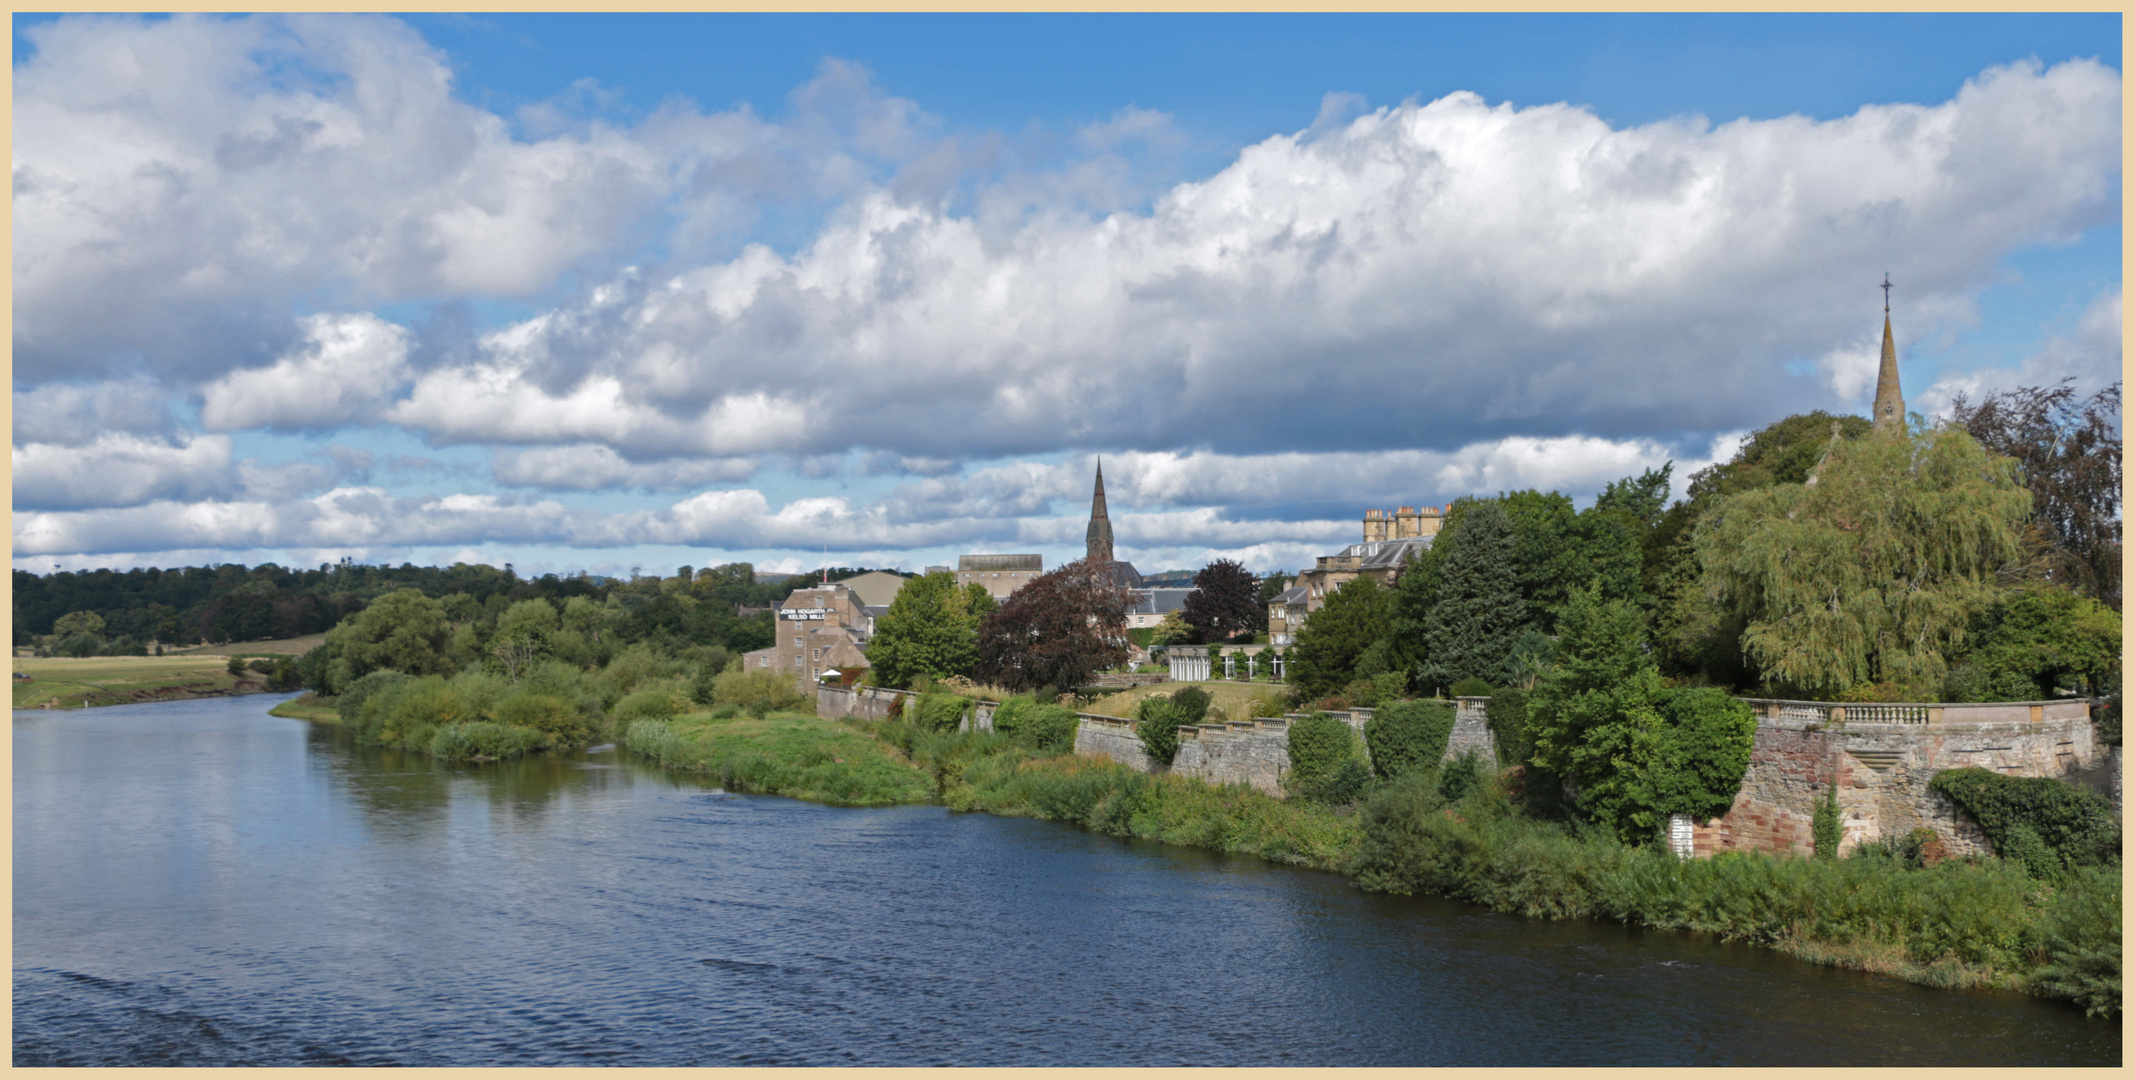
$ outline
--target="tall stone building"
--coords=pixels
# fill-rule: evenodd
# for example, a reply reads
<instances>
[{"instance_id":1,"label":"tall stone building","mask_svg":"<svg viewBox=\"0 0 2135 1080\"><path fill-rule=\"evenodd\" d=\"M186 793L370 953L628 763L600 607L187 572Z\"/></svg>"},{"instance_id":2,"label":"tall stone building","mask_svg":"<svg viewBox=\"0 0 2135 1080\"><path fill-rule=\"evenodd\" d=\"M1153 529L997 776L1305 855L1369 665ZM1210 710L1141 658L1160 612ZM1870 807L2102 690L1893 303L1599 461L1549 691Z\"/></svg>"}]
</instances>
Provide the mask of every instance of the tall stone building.
<instances>
[{"instance_id":1,"label":"tall stone building","mask_svg":"<svg viewBox=\"0 0 2135 1080\"><path fill-rule=\"evenodd\" d=\"M1872 431L1877 434L1902 433L1905 429L1905 409L1900 388L1898 366L1890 320L1889 289L1893 286L1886 273L1886 281L1881 285L1886 295L1882 348L1876 392L1872 409Z\"/></svg>"},{"instance_id":2,"label":"tall stone building","mask_svg":"<svg viewBox=\"0 0 2135 1080\"><path fill-rule=\"evenodd\" d=\"M1107 512L1100 460L1097 465L1091 517L1086 534L1086 558L1093 563L1109 563L1114 561L1114 548L1112 532Z\"/></svg>"},{"instance_id":3,"label":"tall stone building","mask_svg":"<svg viewBox=\"0 0 2135 1080\"><path fill-rule=\"evenodd\" d=\"M1109 567L1114 584L1128 588L1140 588L1143 583L1141 575L1129 564L1115 559L1112 529L1108 517L1100 462L1097 466L1091 518L1086 534L1086 560L1093 565Z\"/></svg>"}]
</instances>

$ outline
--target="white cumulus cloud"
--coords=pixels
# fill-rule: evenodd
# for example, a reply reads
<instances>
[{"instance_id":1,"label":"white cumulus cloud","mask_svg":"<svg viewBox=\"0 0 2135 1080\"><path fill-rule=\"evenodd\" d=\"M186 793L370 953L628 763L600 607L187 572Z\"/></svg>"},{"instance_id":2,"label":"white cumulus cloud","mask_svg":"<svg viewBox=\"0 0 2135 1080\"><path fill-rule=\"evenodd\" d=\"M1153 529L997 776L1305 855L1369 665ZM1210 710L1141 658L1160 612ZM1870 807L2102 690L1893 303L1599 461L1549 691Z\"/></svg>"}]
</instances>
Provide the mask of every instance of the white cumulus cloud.
<instances>
[{"instance_id":1,"label":"white cumulus cloud","mask_svg":"<svg viewBox=\"0 0 2135 1080\"><path fill-rule=\"evenodd\" d=\"M201 421L210 430L236 430L258 428L328 428L374 421L395 390L408 379L408 332L369 313L311 315L301 321L303 338L299 346L267 368L235 371L204 388Z\"/></svg>"}]
</instances>

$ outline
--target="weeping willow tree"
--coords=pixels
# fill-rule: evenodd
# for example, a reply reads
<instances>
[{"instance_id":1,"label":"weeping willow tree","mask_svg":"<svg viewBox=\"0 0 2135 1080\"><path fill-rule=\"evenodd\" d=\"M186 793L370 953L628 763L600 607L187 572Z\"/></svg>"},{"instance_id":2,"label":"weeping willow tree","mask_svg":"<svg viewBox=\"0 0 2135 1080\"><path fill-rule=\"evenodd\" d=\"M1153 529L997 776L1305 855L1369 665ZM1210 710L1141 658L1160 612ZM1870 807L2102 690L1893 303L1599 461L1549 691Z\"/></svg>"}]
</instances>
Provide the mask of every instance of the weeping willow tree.
<instances>
[{"instance_id":1,"label":"weeping willow tree","mask_svg":"<svg viewBox=\"0 0 2135 1080\"><path fill-rule=\"evenodd\" d=\"M1969 620L2000 595L1999 578L2023 557L2023 530L2032 498L2019 481L2015 460L1989 452L1960 428L1851 440L1835 438L1808 482L1756 489L1722 497L1700 522L1694 539L1706 597L1741 620L1743 653L1775 688L1822 696L1882 688L1875 696L1923 699L1938 694L1947 669L1945 654L1962 645Z\"/></svg>"}]
</instances>

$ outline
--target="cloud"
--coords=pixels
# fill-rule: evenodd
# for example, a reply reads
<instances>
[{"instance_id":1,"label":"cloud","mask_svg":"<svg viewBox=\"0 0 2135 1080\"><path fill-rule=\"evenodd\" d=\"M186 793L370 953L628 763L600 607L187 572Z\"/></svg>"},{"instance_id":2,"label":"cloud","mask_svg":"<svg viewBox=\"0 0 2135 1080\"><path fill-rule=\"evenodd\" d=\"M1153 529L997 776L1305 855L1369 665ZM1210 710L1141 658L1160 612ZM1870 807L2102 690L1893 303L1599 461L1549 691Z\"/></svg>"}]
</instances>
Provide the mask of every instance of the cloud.
<instances>
[{"instance_id":1,"label":"cloud","mask_svg":"<svg viewBox=\"0 0 2135 1080\"><path fill-rule=\"evenodd\" d=\"M1991 393L2009 391L2025 386L2052 386L2065 378L2074 379L2075 390L2086 395L2121 379L2123 364L2122 319L2123 289L2116 287L2096 297L2066 331L2050 334L2038 350L2023 359L2013 368L1989 368L1944 374L1932 385L1908 401L1908 408L1926 415L1946 415L1959 395L1976 404Z\"/></svg>"},{"instance_id":2,"label":"cloud","mask_svg":"<svg viewBox=\"0 0 2135 1080\"><path fill-rule=\"evenodd\" d=\"M270 367L233 372L205 388L200 418L209 430L331 428L374 421L393 393L408 379L408 332L371 314L317 314L301 320L302 343Z\"/></svg>"},{"instance_id":3,"label":"cloud","mask_svg":"<svg viewBox=\"0 0 2135 1080\"><path fill-rule=\"evenodd\" d=\"M181 15L165 20L73 15L25 31L36 51L14 68L14 329L16 377L37 380L150 366L169 374L212 377L232 366L258 366L294 337L286 311L324 295L360 303L453 295L526 296L547 289L564 270L601 264L681 179L663 147L597 123L536 141L515 141L503 119L456 99L446 59L403 23L383 17ZM733 148L716 121L691 126L700 160ZM738 118L726 127L744 136L754 121Z\"/></svg>"},{"instance_id":4,"label":"cloud","mask_svg":"<svg viewBox=\"0 0 2135 1080\"><path fill-rule=\"evenodd\" d=\"M150 435L170 435L176 426L170 408L170 390L142 377L82 384L56 383L13 392L13 440L16 444L41 443L62 446L79 446L116 432Z\"/></svg>"},{"instance_id":5,"label":"cloud","mask_svg":"<svg viewBox=\"0 0 2135 1080\"><path fill-rule=\"evenodd\" d=\"M1887 266L1912 284L1908 316L1922 330L1971 318L1970 298L2013 247L2074 236L2116 214L2120 75L2095 62L1990 69L1944 104L1871 106L1838 120L1742 120L1709 129L1696 118L1618 130L1577 107L1488 105L1471 93L1377 110L1309 138L1278 136L1251 147L1218 176L1173 188L1148 213L1036 214L998 236L977 220L876 190L845 205L807 248L787 258L756 246L727 262L669 273L635 273L485 341L479 361L428 373L392 418L440 442L596 439L630 456L840 453L858 447L918 458L1006 457L1080 445L1215 451L1433 449L1576 432L1599 438L1743 429L1790 410L1840 406L1860 385L1856 352L1876 327L1875 273ZM1805 358L1826 358L1824 377L1786 370Z\"/></svg>"},{"instance_id":6,"label":"cloud","mask_svg":"<svg viewBox=\"0 0 2135 1080\"><path fill-rule=\"evenodd\" d=\"M174 500L207 500L239 498L282 501L320 490L361 472L362 458L327 451L327 462L263 463L255 459L233 460L231 436L219 434L193 435L170 441L120 432L106 432L84 446L33 442L12 447L13 505L19 510L75 510L104 507L131 507Z\"/></svg>"},{"instance_id":7,"label":"cloud","mask_svg":"<svg viewBox=\"0 0 2135 1080\"><path fill-rule=\"evenodd\" d=\"M61 509L15 516L16 555L93 554L130 550L455 546L502 543L594 548L675 544L731 550L909 551L947 546L1080 548L1087 521L1089 462L1078 460L1051 465L1021 461L981 470L968 477L913 480L867 506L843 497L802 497L775 508L759 489L706 490L657 509L603 512L491 494L396 497L375 486L345 486L301 499L337 474L324 465L291 466L279 471L239 467L246 479L235 496L97 509ZM1573 439L1519 440L1447 453L1224 456L1212 454L1131 454L1107 459L1108 498L1116 535L1124 551L1251 551L1259 558L1284 558L1309 548L1323 553L1354 540L1362 507L1407 502L1530 485L1586 493L1667 459L1665 446ZM557 461L533 453L512 463L536 474ZM1676 455L1678 489L1701 462ZM560 464L552 487L571 488L575 474ZM1710 455L1731 453L1736 437L1714 442ZM1315 492L1305 512L1299 512L1298 490ZM1312 514L1313 506L1334 507L1339 517Z\"/></svg>"},{"instance_id":8,"label":"cloud","mask_svg":"<svg viewBox=\"0 0 2135 1080\"><path fill-rule=\"evenodd\" d=\"M67 446L33 442L12 448L13 497L15 507L64 509L133 505L155 500L215 498L234 491L230 437L210 434L176 444L123 433L105 433L86 446Z\"/></svg>"},{"instance_id":9,"label":"cloud","mask_svg":"<svg viewBox=\"0 0 2135 1080\"><path fill-rule=\"evenodd\" d=\"M743 458L677 460L631 463L603 444L581 444L515 452L499 451L492 461L492 476L499 485L564 490L636 489L666 491L749 479L759 466L755 460Z\"/></svg>"}]
</instances>

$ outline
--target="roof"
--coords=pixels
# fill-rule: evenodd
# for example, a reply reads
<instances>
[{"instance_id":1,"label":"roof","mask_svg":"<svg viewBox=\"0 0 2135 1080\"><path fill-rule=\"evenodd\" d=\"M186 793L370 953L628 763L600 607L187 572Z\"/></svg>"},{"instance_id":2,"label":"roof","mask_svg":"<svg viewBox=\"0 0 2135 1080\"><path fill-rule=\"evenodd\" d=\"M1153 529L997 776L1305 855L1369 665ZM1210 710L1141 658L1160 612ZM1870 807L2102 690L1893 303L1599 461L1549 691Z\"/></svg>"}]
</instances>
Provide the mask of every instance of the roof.
<instances>
[{"instance_id":1,"label":"roof","mask_svg":"<svg viewBox=\"0 0 2135 1080\"><path fill-rule=\"evenodd\" d=\"M1042 556L1037 554L978 554L959 556L958 571L985 571L1020 570L1042 571Z\"/></svg>"},{"instance_id":2,"label":"roof","mask_svg":"<svg viewBox=\"0 0 2135 1080\"><path fill-rule=\"evenodd\" d=\"M1196 591L1192 588L1143 588L1133 590L1134 604L1128 611L1132 614L1151 614L1160 615L1183 609L1186 596Z\"/></svg>"},{"instance_id":3,"label":"roof","mask_svg":"<svg viewBox=\"0 0 2135 1080\"><path fill-rule=\"evenodd\" d=\"M908 579L900 575L877 571L870 572L843 579L834 583L846 585L865 606L877 606L889 604L899 592Z\"/></svg>"},{"instance_id":4,"label":"roof","mask_svg":"<svg viewBox=\"0 0 2135 1080\"><path fill-rule=\"evenodd\" d=\"M1339 553L1343 557L1361 558L1358 569L1390 567L1398 567L1411 553L1418 554L1430 547L1433 537L1426 536L1367 542L1351 545Z\"/></svg>"},{"instance_id":5,"label":"roof","mask_svg":"<svg viewBox=\"0 0 2135 1080\"><path fill-rule=\"evenodd\" d=\"M1137 589L1143 587L1143 581L1138 571L1128 562L1115 560L1104 565L1108 569L1111 583L1116 586L1132 589Z\"/></svg>"},{"instance_id":6,"label":"roof","mask_svg":"<svg viewBox=\"0 0 2135 1080\"><path fill-rule=\"evenodd\" d=\"M1305 586L1297 586L1286 589L1275 598L1272 602L1287 605L1307 603L1309 596L1309 588Z\"/></svg>"}]
</instances>

